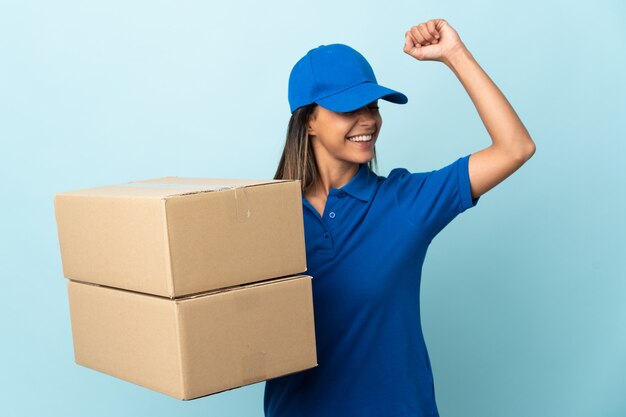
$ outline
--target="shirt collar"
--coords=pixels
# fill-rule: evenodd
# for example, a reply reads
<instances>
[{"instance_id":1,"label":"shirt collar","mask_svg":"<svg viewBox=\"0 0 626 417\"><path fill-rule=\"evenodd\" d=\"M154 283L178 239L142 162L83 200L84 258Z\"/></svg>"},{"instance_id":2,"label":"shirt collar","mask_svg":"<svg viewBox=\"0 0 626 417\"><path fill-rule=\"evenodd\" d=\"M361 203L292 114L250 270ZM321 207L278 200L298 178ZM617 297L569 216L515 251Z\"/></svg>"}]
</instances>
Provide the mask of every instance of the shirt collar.
<instances>
[{"instance_id":1,"label":"shirt collar","mask_svg":"<svg viewBox=\"0 0 626 417\"><path fill-rule=\"evenodd\" d=\"M340 190L362 201L368 202L376 188L378 177L375 173L371 171L366 163L360 164L359 169L353 178L346 184L338 190L331 188L330 193L335 194Z\"/></svg>"}]
</instances>

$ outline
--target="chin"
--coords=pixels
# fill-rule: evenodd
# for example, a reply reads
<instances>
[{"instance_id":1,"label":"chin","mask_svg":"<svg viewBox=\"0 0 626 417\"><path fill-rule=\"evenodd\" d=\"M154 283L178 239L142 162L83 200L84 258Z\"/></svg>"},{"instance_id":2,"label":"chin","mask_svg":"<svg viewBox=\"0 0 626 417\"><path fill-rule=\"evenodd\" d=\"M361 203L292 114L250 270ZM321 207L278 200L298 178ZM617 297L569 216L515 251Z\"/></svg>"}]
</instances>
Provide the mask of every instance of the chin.
<instances>
[{"instance_id":1,"label":"chin","mask_svg":"<svg viewBox=\"0 0 626 417\"><path fill-rule=\"evenodd\" d=\"M362 164L363 163L367 163L373 160L374 156L372 155L370 156L358 158L355 162Z\"/></svg>"}]
</instances>

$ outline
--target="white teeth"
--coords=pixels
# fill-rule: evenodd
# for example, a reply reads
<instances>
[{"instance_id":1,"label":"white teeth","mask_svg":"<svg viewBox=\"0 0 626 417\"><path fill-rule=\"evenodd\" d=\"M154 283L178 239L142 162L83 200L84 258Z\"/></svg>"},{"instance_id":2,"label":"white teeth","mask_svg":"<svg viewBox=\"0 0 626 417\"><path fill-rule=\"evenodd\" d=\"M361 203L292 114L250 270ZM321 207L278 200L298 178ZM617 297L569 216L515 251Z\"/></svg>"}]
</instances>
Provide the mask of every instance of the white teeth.
<instances>
[{"instance_id":1,"label":"white teeth","mask_svg":"<svg viewBox=\"0 0 626 417\"><path fill-rule=\"evenodd\" d=\"M357 136L348 138L348 140L356 142L366 142L372 140L372 135L367 135L363 136Z\"/></svg>"}]
</instances>

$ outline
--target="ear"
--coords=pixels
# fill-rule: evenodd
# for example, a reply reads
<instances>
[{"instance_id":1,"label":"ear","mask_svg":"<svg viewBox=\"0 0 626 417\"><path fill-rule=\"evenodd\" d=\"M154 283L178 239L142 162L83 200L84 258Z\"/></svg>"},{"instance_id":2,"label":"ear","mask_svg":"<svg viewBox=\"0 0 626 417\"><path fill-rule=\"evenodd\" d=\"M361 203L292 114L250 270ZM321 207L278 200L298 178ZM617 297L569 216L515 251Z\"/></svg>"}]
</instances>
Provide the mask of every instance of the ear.
<instances>
[{"instance_id":1,"label":"ear","mask_svg":"<svg viewBox=\"0 0 626 417\"><path fill-rule=\"evenodd\" d=\"M315 130L315 126L314 128L315 123L314 122L315 119L312 115L307 122L307 132L309 136L314 136L316 135Z\"/></svg>"}]
</instances>

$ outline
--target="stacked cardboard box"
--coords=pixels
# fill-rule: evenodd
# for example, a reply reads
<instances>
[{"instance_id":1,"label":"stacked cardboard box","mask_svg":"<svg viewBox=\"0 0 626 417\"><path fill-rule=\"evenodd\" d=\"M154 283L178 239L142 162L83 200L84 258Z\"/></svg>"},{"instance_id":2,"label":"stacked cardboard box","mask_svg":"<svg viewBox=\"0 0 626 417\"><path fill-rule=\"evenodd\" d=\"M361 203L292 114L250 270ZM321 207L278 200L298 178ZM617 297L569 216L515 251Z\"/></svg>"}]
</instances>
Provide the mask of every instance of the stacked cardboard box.
<instances>
[{"instance_id":1,"label":"stacked cardboard box","mask_svg":"<svg viewBox=\"0 0 626 417\"><path fill-rule=\"evenodd\" d=\"M69 278L68 289L76 363L184 400L196 398L317 366L310 276L301 275L306 269L300 185L299 181L214 179L166 177L55 194L55 209L64 275Z\"/></svg>"}]
</instances>

